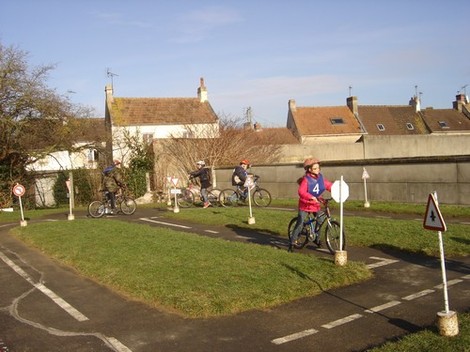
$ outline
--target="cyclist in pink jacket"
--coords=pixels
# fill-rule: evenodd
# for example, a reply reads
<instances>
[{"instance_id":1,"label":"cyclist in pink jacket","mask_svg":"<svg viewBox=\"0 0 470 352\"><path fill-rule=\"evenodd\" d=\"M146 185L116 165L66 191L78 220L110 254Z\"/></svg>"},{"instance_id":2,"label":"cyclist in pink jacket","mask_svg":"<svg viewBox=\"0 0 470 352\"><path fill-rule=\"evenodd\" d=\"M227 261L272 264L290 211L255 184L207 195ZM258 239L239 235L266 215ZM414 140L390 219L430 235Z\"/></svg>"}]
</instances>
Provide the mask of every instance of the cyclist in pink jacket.
<instances>
[{"instance_id":1,"label":"cyclist in pink jacket","mask_svg":"<svg viewBox=\"0 0 470 352\"><path fill-rule=\"evenodd\" d=\"M288 251L292 252L305 219L310 212L315 214L320 210L321 205L318 199L325 190L331 191L332 183L324 177L320 172L320 161L314 158L307 158L304 162L305 175L298 180L299 185L298 192L299 197L298 208L298 215L295 227L291 235L291 240Z\"/></svg>"}]
</instances>

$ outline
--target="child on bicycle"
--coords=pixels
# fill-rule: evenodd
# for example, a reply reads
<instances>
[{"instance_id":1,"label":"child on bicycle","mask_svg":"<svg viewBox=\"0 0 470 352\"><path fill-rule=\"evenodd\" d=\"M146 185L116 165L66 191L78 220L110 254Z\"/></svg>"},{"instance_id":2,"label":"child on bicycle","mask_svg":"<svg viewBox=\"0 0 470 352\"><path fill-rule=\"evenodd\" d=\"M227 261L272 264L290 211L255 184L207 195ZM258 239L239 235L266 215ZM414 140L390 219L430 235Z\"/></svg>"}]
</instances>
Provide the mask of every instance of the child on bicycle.
<instances>
[{"instance_id":1,"label":"child on bicycle","mask_svg":"<svg viewBox=\"0 0 470 352\"><path fill-rule=\"evenodd\" d=\"M247 179L248 175L247 169L249 168L250 164L248 160L244 159L240 161L239 166L236 166L233 171L232 176L232 185L237 187L242 191L241 196L245 198L247 194L246 190L247 191L244 185Z\"/></svg>"},{"instance_id":2,"label":"child on bicycle","mask_svg":"<svg viewBox=\"0 0 470 352\"><path fill-rule=\"evenodd\" d=\"M205 166L205 162L201 160L196 163L197 169L189 174L190 179L199 177L201 185L201 196L203 200L204 203L203 208L207 208L211 205L209 201L208 200L208 189L212 186L210 174L211 171L207 168Z\"/></svg>"},{"instance_id":3,"label":"child on bicycle","mask_svg":"<svg viewBox=\"0 0 470 352\"><path fill-rule=\"evenodd\" d=\"M298 190L299 199L298 206L298 215L295 227L291 235L291 240L288 251L292 252L306 217L310 213L316 214L320 209L321 205L318 199L325 190L331 191L332 183L325 178L323 176L320 172L320 161L314 158L306 158L303 164L305 171L305 175L298 180L299 185ZM320 245L319 238L318 241L317 245Z\"/></svg>"}]
</instances>

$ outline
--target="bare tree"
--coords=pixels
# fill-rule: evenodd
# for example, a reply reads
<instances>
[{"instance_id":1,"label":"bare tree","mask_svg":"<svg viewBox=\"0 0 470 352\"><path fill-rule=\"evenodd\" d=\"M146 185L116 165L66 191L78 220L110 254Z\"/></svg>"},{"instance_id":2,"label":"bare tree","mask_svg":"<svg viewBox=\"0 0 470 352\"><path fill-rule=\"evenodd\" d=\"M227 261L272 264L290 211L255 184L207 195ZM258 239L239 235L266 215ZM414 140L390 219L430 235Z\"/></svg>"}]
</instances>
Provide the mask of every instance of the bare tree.
<instances>
[{"instance_id":1,"label":"bare tree","mask_svg":"<svg viewBox=\"0 0 470 352\"><path fill-rule=\"evenodd\" d=\"M90 109L71 104L68 98L47 87L46 82L50 70L54 69L54 65L34 67L29 67L27 61L27 53L14 47L5 47L0 42L0 188L9 192L11 184L25 176L25 167L34 160L58 150L71 150L74 143L77 131L73 127L73 118L86 116Z\"/></svg>"},{"instance_id":2,"label":"bare tree","mask_svg":"<svg viewBox=\"0 0 470 352\"><path fill-rule=\"evenodd\" d=\"M280 145L270 143L259 138L259 134L250 128L246 128L241 119L226 117L216 125L207 125L203 127L189 124L185 125L186 135L194 138L185 138L174 135L169 138L155 142L154 147L157 177L163 180L167 175L185 177L189 171L195 169L195 163L199 160L204 160L214 171L215 167L238 165L239 161L246 158L256 164L267 164L275 161L279 158ZM215 183L215 172L212 177Z\"/></svg>"}]
</instances>

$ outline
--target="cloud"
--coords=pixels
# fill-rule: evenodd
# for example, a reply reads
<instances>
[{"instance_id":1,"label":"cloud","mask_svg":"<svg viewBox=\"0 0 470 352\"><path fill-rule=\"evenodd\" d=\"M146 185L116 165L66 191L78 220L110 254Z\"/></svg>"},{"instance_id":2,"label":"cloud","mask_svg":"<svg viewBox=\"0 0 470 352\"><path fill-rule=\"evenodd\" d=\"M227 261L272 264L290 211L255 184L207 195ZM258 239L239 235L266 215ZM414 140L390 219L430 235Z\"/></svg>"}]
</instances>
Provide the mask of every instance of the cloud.
<instances>
[{"instance_id":1,"label":"cloud","mask_svg":"<svg viewBox=\"0 0 470 352\"><path fill-rule=\"evenodd\" d=\"M223 27L238 23L243 21L241 15L236 11L228 8L220 7L209 7L201 9L195 10L181 15L177 20L177 35L173 40L180 43L195 42L201 41L210 36L210 34Z\"/></svg>"}]
</instances>

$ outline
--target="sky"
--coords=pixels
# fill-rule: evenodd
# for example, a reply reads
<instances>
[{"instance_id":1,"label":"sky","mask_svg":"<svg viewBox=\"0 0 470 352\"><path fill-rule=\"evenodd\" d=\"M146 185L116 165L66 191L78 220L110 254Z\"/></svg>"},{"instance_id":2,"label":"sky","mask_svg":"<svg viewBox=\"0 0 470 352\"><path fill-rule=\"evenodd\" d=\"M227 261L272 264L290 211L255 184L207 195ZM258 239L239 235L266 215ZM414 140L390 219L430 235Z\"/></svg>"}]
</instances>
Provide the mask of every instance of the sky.
<instances>
[{"instance_id":1,"label":"sky","mask_svg":"<svg viewBox=\"0 0 470 352\"><path fill-rule=\"evenodd\" d=\"M27 53L29 66L56 65L46 82L48 86L69 97L72 102L94 108L95 117L104 117L105 86L112 83L115 97L196 97L200 79L204 78L210 104L220 117L245 118L247 109L251 109L251 121L266 127L286 127L289 100L295 100L297 106L344 106L349 95L357 96L359 105L407 105L412 96L419 94L422 107L451 108L457 94L470 92L470 46L470 25L467 0L355 0L320 1L316 0L228 0L222 1L192 0L0 0L0 43L4 46L13 46Z\"/></svg>"}]
</instances>

